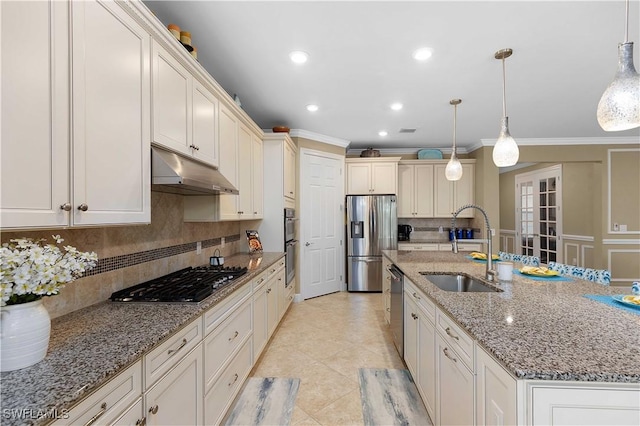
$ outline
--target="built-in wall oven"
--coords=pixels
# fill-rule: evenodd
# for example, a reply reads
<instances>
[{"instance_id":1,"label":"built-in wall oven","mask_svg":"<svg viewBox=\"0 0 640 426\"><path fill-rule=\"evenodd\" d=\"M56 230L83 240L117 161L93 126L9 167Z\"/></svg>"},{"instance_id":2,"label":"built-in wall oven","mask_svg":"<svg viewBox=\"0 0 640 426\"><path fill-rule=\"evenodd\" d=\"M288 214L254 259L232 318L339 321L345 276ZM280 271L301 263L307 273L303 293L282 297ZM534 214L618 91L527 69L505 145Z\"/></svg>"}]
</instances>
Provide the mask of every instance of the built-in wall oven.
<instances>
[{"instance_id":1,"label":"built-in wall oven","mask_svg":"<svg viewBox=\"0 0 640 426\"><path fill-rule=\"evenodd\" d=\"M292 284L295 277L295 257L297 240L295 238L295 234L297 218L295 216L295 209L285 208L284 211L284 223L285 239L284 243L286 271L286 287L288 287Z\"/></svg>"}]
</instances>

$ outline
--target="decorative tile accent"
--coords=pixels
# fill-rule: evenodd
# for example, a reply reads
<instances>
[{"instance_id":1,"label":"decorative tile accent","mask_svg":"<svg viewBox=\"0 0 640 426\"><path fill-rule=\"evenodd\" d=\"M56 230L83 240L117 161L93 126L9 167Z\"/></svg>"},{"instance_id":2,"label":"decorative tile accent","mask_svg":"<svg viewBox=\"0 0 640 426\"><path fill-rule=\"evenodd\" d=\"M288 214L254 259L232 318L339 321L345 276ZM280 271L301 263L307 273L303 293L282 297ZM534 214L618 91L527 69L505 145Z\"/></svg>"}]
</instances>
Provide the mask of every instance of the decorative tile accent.
<instances>
[{"instance_id":1,"label":"decorative tile accent","mask_svg":"<svg viewBox=\"0 0 640 426\"><path fill-rule=\"evenodd\" d=\"M99 259L95 268L87 272L85 276L95 275L132 266L193 251L196 251L196 242L192 242L177 245L138 252L106 258ZM221 238L202 240L202 248L209 248L221 245ZM240 240L240 234L224 236L226 244Z\"/></svg>"}]
</instances>

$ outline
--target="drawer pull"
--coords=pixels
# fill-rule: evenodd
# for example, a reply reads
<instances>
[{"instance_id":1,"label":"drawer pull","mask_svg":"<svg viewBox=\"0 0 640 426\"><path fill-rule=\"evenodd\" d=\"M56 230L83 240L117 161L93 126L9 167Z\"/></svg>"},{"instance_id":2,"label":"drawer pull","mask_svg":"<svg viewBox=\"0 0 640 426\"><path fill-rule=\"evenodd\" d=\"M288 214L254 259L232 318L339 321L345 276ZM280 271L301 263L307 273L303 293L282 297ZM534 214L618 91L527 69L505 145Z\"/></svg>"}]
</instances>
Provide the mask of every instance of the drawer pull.
<instances>
[{"instance_id":1,"label":"drawer pull","mask_svg":"<svg viewBox=\"0 0 640 426\"><path fill-rule=\"evenodd\" d=\"M238 379L239 377L237 373L235 374L234 375L234 379L230 382L228 384L229 387L233 385Z\"/></svg>"},{"instance_id":2,"label":"drawer pull","mask_svg":"<svg viewBox=\"0 0 640 426\"><path fill-rule=\"evenodd\" d=\"M235 331L234 335L228 339L229 341L230 342L236 338L238 337L239 333L238 331Z\"/></svg>"},{"instance_id":3,"label":"drawer pull","mask_svg":"<svg viewBox=\"0 0 640 426\"><path fill-rule=\"evenodd\" d=\"M146 417L141 418L143 419L138 419L136 422L135 426L146 426Z\"/></svg>"},{"instance_id":4,"label":"drawer pull","mask_svg":"<svg viewBox=\"0 0 640 426\"><path fill-rule=\"evenodd\" d=\"M446 333L451 337L457 340L459 340L459 336L457 336L453 334L452 333L449 326L445 330Z\"/></svg>"},{"instance_id":5,"label":"drawer pull","mask_svg":"<svg viewBox=\"0 0 640 426\"><path fill-rule=\"evenodd\" d=\"M276 271L276 268L275 268L270 271L272 273Z\"/></svg>"},{"instance_id":6,"label":"drawer pull","mask_svg":"<svg viewBox=\"0 0 640 426\"><path fill-rule=\"evenodd\" d=\"M148 409L149 413L153 414L157 414L159 406L157 405L154 406Z\"/></svg>"},{"instance_id":7,"label":"drawer pull","mask_svg":"<svg viewBox=\"0 0 640 426\"><path fill-rule=\"evenodd\" d=\"M418 318L418 317L415 313L411 313L412 318L415 320L419 319Z\"/></svg>"},{"instance_id":8,"label":"drawer pull","mask_svg":"<svg viewBox=\"0 0 640 426\"><path fill-rule=\"evenodd\" d=\"M390 312L390 308L386 308L386 311L389 312Z\"/></svg>"},{"instance_id":9,"label":"drawer pull","mask_svg":"<svg viewBox=\"0 0 640 426\"><path fill-rule=\"evenodd\" d=\"M176 349L172 349L168 350L167 354L170 355L174 355L187 344L187 339L185 338L183 338L182 342L178 348Z\"/></svg>"},{"instance_id":10,"label":"drawer pull","mask_svg":"<svg viewBox=\"0 0 640 426\"><path fill-rule=\"evenodd\" d=\"M289 300L290 302L293 298L293 296L289 296Z\"/></svg>"},{"instance_id":11,"label":"drawer pull","mask_svg":"<svg viewBox=\"0 0 640 426\"><path fill-rule=\"evenodd\" d=\"M270 293L271 292L271 288L268 288L266 291L266 293Z\"/></svg>"},{"instance_id":12,"label":"drawer pull","mask_svg":"<svg viewBox=\"0 0 640 426\"><path fill-rule=\"evenodd\" d=\"M443 350L444 353L446 357L457 363L457 359L452 357L449 353L448 348L445 347Z\"/></svg>"},{"instance_id":13,"label":"drawer pull","mask_svg":"<svg viewBox=\"0 0 640 426\"><path fill-rule=\"evenodd\" d=\"M85 426L89 426L93 424L106 412L107 408L107 406L106 402L103 402L100 407L100 411L93 416L86 424L85 422Z\"/></svg>"},{"instance_id":14,"label":"drawer pull","mask_svg":"<svg viewBox=\"0 0 640 426\"><path fill-rule=\"evenodd\" d=\"M413 295L413 297L419 300L421 300L420 296L416 295L418 294L414 292Z\"/></svg>"},{"instance_id":15,"label":"drawer pull","mask_svg":"<svg viewBox=\"0 0 640 426\"><path fill-rule=\"evenodd\" d=\"M258 280L256 284L258 284L258 285L264 282L265 280L265 278L260 278L262 279Z\"/></svg>"}]
</instances>

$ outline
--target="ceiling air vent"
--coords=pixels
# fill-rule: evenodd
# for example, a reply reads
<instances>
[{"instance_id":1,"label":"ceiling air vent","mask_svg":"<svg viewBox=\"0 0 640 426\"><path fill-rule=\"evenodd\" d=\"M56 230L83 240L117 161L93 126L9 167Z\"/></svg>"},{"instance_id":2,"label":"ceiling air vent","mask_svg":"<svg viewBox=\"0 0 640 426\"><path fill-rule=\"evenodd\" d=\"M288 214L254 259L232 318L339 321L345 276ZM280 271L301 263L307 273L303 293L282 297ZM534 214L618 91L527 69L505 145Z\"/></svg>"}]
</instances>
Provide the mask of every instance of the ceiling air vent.
<instances>
[{"instance_id":1,"label":"ceiling air vent","mask_svg":"<svg viewBox=\"0 0 640 426\"><path fill-rule=\"evenodd\" d=\"M399 133L415 133L417 129L415 128L401 128L399 131Z\"/></svg>"}]
</instances>

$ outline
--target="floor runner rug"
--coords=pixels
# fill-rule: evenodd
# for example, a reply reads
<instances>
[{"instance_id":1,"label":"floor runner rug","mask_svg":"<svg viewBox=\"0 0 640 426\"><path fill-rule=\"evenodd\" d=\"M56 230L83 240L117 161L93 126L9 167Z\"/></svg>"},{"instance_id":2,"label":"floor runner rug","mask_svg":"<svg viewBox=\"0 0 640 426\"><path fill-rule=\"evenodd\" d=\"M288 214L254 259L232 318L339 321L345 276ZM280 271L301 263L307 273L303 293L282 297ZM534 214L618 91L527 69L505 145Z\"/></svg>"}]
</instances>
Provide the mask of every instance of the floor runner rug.
<instances>
[{"instance_id":1,"label":"floor runner rug","mask_svg":"<svg viewBox=\"0 0 640 426\"><path fill-rule=\"evenodd\" d=\"M294 378L258 378L254 377L248 379L242 392L238 398L233 409L227 419L224 425L289 425L299 387L300 379Z\"/></svg>"},{"instance_id":2,"label":"floor runner rug","mask_svg":"<svg viewBox=\"0 0 640 426\"><path fill-rule=\"evenodd\" d=\"M392 369L370 369L360 368L359 373L360 390L364 423L366 425L433 425L429 417L412 378L408 370Z\"/></svg>"}]
</instances>

